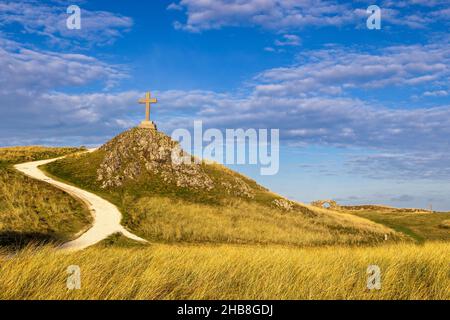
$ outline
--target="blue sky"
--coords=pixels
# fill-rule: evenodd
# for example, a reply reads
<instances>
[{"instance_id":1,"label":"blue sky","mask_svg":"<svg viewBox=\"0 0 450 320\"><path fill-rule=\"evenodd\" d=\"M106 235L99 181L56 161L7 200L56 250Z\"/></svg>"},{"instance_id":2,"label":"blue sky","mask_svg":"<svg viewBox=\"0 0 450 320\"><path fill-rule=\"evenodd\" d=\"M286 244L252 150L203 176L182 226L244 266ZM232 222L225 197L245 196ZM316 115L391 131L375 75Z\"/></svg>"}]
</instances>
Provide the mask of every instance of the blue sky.
<instances>
[{"instance_id":1,"label":"blue sky","mask_svg":"<svg viewBox=\"0 0 450 320\"><path fill-rule=\"evenodd\" d=\"M193 120L203 120L206 126L220 128L279 128L282 142L280 172L274 176L260 176L257 168L249 166L233 167L285 196L307 202L317 199L332 198L344 203L381 203L404 207L427 207L431 202L436 209L450 210L450 148L449 144L450 124L450 2L437 0L383 1L238 0L106 1L0 1L0 145L98 145L120 132L137 124L142 117L143 108L135 102L149 89L160 100L151 112L160 129L169 134L176 128L191 128ZM68 30L66 26L67 6L76 4L81 8L82 30ZM367 7L373 3L381 8L381 30L370 30L366 27Z\"/></svg>"}]
</instances>

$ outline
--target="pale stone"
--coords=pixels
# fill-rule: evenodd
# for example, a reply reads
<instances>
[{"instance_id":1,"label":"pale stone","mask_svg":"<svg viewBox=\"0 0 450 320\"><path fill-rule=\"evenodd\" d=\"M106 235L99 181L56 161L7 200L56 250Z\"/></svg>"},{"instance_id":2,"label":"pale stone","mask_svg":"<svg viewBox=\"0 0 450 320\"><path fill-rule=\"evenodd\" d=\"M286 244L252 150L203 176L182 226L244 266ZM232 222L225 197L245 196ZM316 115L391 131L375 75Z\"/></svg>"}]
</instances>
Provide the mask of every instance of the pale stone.
<instances>
[{"instance_id":1,"label":"pale stone","mask_svg":"<svg viewBox=\"0 0 450 320\"><path fill-rule=\"evenodd\" d=\"M148 129L157 130L156 124L152 121L149 121L145 120L143 121L142 121L138 127L141 128Z\"/></svg>"}]
</instances>

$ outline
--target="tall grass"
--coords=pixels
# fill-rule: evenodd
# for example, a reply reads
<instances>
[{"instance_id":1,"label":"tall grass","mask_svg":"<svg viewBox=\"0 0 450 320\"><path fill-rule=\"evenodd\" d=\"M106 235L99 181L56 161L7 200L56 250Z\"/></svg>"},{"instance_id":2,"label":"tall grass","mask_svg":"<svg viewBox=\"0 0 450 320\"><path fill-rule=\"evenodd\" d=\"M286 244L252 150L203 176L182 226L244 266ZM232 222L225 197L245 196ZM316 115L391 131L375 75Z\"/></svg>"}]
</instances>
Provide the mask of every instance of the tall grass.
<instances>
[{"instance_id":1,"label":"tall grass","mask_svg":"<svg viewBox=\"0 0 450 320\"><path fill-rule=\"evenodd\" d=\"M93 248L74 254L58 252L50 248L39 250L25 250L11 259L0 259L0 299L450 299L449 260L450 243L427 243L422 246L410 244L400 244L376 247L354 248L344 247L307 248L302 249L276 246L198 246L156 245L140 248ZM78 265L81 269L81 290L70 290L66 289L67 269L68 265ZM381 272L381 290L369 291L366 286L368 265L379 265Z\"/></svg>"},{"instance_id":2,"label":"tall grass","mask_svg":"<svg viewBox=\"0 0 450 320\"><path fill-rule=\"evenodd\" d=\"M31 161L55 157L81 150L76 148L16 147L10 148L0 148L0 245L5 246L20 247L31 241L65 241L73 238L75 234L88 227L92 219L90 213L81 203L62 191L47 184L27 177L12 168L12 164L27 161Z\"/></svg>"},{"instance_id":3,"label":"tall grass","mask_svg":"<svg viewBox=\"0 0 450 320\"><path fill-rule=\"evenodd\" d=\"M121 199L127 203L126 218L126 224L148 240L160 242L225 243L305 245L372 243L385 241L385 234L389 234L388 240L399 240L399 236L389 229L357 217L335 213L316 211L314 217L307 216L297 212L286 212L248 201L231 201L221 206L192 203L185 201L156 196L154 197L143 197L133 200Z\"/></svg>"}]
</instances>

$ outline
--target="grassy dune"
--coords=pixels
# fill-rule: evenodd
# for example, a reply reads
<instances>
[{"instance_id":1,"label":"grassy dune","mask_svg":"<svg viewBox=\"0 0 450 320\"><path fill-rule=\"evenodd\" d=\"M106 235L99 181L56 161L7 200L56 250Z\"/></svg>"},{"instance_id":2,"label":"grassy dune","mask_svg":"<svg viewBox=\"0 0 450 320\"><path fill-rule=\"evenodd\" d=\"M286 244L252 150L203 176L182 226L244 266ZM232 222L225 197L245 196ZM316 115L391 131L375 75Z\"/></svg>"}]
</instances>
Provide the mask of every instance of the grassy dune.
<instances>
[{"instance_id":1,"label":"grassy dune","mask_svg":"<svg viewBox=\"0 0 450 320\"><path fill-rule=\"evenodd\" d=\"M376 247L350 248L346 247L305 248L242 246L197 246L159 245L132 247L96 247L74 254L58 252L50 248L23 251L11 259L1 258L0 299L450 299L449 257L450 243L428 243L422 246L410 244L400 244ZM378 265L381 270L381 290L369 291L366 286L368 265ZM66 287L68 265L78 265L81 269L81 289L70 291Z\"/></svg>"},{"instance_id":2,"label":"grassy dune","mask_svg":"<svg viewBox=\"0 0 450 320\"><path fill-rule=\"evenodd\" d=\"M356 211L348 210L343 212L351 213L356 215L387 226L399 232L401 232L407 235L411 238L420 243L427 241L450 241L450 234L449 230L450 226L450 213L415 212L401 211L401 209L395 209L393 210L384 210L380 211L374 210L360 210Z\"/></svg>"},{"instance_id":3,"label":"grassy dune","mask_svg":"<svg viewBox=\"0 0 450 320\"><path fill-rule=\"evenodd\" d=\"M88 211L82 204L65 193L45 183L26 177L12 168L12 164L56 157L81 150L77 148L16 147L15 147L10 148L0 148L0 246L20 247L25 245L29 242L54 241L65 241L72 238L76 233L90 225L91 217Z\"/></svg>"},{"instance_id":4,"label":"grassy dune","mask_svg":"<svg viewBox=\"0 0 450 320\"><path fill-rule=\"evenodd\" d=\"M401 235L397 234L393 230L359 217L300 204L296 204L291 211L279 209L273 203L279 196L264 189L255 182L219 165L205 165L205 170L218 186L224 181L231 180L233 176L238 176L247 182L255 196L250 199L228 194L220 189L209 192L192 190L171 185L155 176L143 176L140 180L127 182L121 187L102 189L97 180L97 170L105 154L100 150L92 153L70 156L43 167L52 176L98 194L107 199L119 207L124 216L123 224L135 233L154 242L173 243L177 242L196 243L275 244L306 246L332 244L363 244L384 242L385 233L389 235L388 240L393 241L401 239Z\"/></svg>"}]
</instances>

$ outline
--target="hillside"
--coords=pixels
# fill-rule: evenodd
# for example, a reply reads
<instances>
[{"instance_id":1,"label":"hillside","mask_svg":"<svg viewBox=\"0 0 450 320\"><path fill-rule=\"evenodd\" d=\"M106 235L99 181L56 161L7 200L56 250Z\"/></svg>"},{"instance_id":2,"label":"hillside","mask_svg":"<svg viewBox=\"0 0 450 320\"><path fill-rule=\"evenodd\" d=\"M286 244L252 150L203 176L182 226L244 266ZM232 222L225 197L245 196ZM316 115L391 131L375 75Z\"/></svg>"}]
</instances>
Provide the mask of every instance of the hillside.
<instances>
[{"instance_id":1,"label":"hillside","mask_svg":"<svg viewBox=\"0 0 450 320\"><path fill-rule=\"evenodd\" d=\"M344 209L343 212L356 215L384 225L389 227L408 236L417 242L422 243L426 241L450 241L450 234L449 230L450 226L450 213L437 212L415 209L407 209L393 208L384 210L380 210L368 207L369 208L359 208L356 210Z\"/></svg>"},{"instance_id":2,"label":"hillside","mask_svg":"<svg viewBox=\"0 0 450 320\"><path fill-rule=\"evenodd\" d=\"M405 235L416 242L421 243L428 241L446 241L450 240L450 233L448 230L450 227L450 212L438 212L417 208L398 208L380 205L341 205L332 200L319 200L311 203L312 206L322 208L325 204L329 204L329 209L340 212L350 214L361 217L386 226Z\"/></svg>"},{"instance_id":3,"label":"hillside","mask_svg":"<svg viewBox=\"0 0 450 320\"><path fill-rule=\"evenodd\" d=\"M14 248L22 247L31 242L63 242L73 238L79 232L89 226L91 219L90 214L82 204L65 193L45 183L26 177L12 168L13 164L31 161L53 158L80 151L80 148L51 148L35 146L31 147L18 147L0 148L0 246Z\"/></svg>"},{"instance_id":4,"label":"hillside","mask_svg":"<svg viewBox=\"0 0 450 320\"><path fill-rule=\"evenodd\" d=\"M355 244L384 242L384 235L389 234L388 241L397 240L401 237L392 230L359 217L309 206L287 200L269 191L252 180L217 164L191 162L187 164L172 161L172 151L176 150L181 157L191 157L179 149L179 144L160 132L147 129L133 128L117 136L96 151L88 154L75 154L45 166L44 170L53 176L100 195L118 206L125 217L122 223L135 233L149 240L157 242L224 243L304 245L341 244Z\"/></svg>"}]
</instances>

